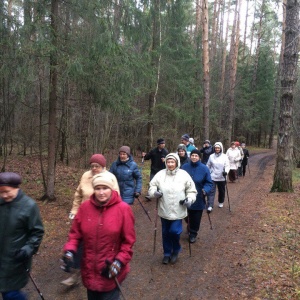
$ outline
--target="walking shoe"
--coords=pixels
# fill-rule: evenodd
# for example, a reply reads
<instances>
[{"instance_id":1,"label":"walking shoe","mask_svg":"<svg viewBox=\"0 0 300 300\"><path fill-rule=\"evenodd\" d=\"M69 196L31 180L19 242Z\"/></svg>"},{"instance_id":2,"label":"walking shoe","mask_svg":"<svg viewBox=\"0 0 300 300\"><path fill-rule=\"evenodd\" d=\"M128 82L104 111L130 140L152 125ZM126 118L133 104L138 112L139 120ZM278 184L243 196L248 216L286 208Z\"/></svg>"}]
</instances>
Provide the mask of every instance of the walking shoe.
<instances>
[{"instance_id":1,"label":"walking shoe","mask_svg":"<svg viewBox=\"0 0 300 300\"><path fill-rule=\"evenodd\" d=\"M66 286L74 286L78 284L79 284L80 274L80 270L76 270L75 273L65 280L61 281L61 285L62 284Z\"/></svg>"},{"instance_id":2,"label":"walking shoe","mask_svg":"<svg viewBox=\"0 0 300 300\"><path fill-rule=\"evenodd\" d=\"M210 213L213 209L210 205L207 209L207 213Z\"/></svg>"},{"instance_id":3,"label":"walking shoe","mask_svg":"<svg viewBox=\"0 0 300 300\"><path fill-rule=\"evenodd\" d=\"M223 203L219 203L218 207L221 208L222 208L224 204Z\"/></svg>"},{"instance_id":4,"label":"walking shoe","mask_svg":"<svg viewBox=\"0 0 300 300\"><path fill-rule=\"evenodd\" d=\"M172 254L170 259L170 263L173 264L177 263L176 262L178 257L178 253L174 254Z\"/></svg>"},{"instance_id":5,"label":"walking shoe","mask_svg":"<svg viewBox=\"0 0 300 300\"><path fill-rule=\"evenodd\" d=\"M190 244L191 243L195 243L196 241L196 237L194 236L190 236L189 239Z\"/></svg>"},{"instance_id":6,"label":"walking shoe","mask_svg":"<svg viewBox=\"0 0 300 300\"><path fill-rule=\"evenodd\" d=\"M170 257L168 256L164 256L162 262L164 264L168 264L170 260Z\"/></svg>"},{"instance_id":7,"label":"walking shoe","mask_svg":"<svg viewBox=\"0 0 300 300\"><path fill-rule=\"evenodd\" d=\"M149 195L146 195L145 197L146 201L151 201L151 199Z\"/></svg>"}]
</instances>

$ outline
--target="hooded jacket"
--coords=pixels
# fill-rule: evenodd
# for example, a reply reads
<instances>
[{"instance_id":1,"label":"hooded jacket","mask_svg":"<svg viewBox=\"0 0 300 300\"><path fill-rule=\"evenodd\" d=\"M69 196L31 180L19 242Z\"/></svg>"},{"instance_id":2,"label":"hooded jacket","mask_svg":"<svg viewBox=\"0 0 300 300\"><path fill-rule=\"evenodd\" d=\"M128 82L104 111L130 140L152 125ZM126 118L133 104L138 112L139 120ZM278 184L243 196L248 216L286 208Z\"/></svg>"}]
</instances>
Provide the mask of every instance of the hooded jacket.
<instances>
[{"instance_id":1,"label":"hooded jacket","mask_svg":"<svg viewBox=\"0 0 300 300\"><path fill-rule=\"evenodd\" d=\"M6 202L0 198L0 292L18 290L24 287L28 281L28 275L25 268L30 268L32 255L37 252L43 236L44 231L38 207L35 201L23 193L23 191L19 190L17 197L10 202ZM15 259L15 252L21 249L25 250L27 254L30 258L24 267L23 262L17 262Z\"/></svg>"},{"instance_id":2,"label":"hooded jacket","mask_svg":"<svg viewBox=\"0 0 300 300\"><path fill-rule=\"evenodd\" d=\"M73 213L75 216L82 202L89 199L90 197L94 192L94 190L92 184L93 174L91 170L89 170L82 175L80 182L75 192L74 197L73 205L71 211L72 215ZM114 190L115 190L120 194L118 182L114 174L113 174L105 169L100 173L111 178L114 183Z\"/></svg>"},{"instance_id":3,"label":"hooded jacket","mask_svg":"<svg viewBox=\"0 0 300 300\"><path fill-rule=\"evenodd\" d=\"M132 204L134 201L134 193L141 193L142 187L142 177L137 164L133 160L132 156L130 154L127 161L123 162L119 158L111 165L110 172L114 174L116 177L119 185L121 198L128 204Z\"/></svg>"},{"instance_id":4,"label":"hooded jacket","mask_svg":"<svg viewBox=\"0 0 300 300\"><path fill-rule=\"evenodd\" d=\"M162 218L170 220L176 220L185 218L187 215L187 210L185 206L179 204L179 201L189 197L194 203L196 198L197 192L195 185L192 179L188 173L180 168L180 159L176 153L171 153L166 156L165 164L166 162L166 169L159 171L153 178L150 182L149 195L150 197L154 197L154 193L158 190L162 192L163 196L158 200L158 215ZM170 158L174 159L177 163L176 168L172 171L167 168L167 160Z\"/></svg>"},{"instance_id":5,"label":"hooded jacket","mask_svg":"<svg viewBox=\"0 0 300 300\"><path fill-rule=\"evenodd\" d=\"M211 175L212 180L215 181L225 181L223 174L224 170L227 174L228 173L230 169L229 160L227 155L223 153L223 146L221 142L215 142L214 147L218 145L219 146L221 150L218 154L216 153L211 154L207 163L207 167L209 168Z\"/></svg>"},{"instance_id":6,"label":"hooded jacket","mask_svg":"<svg viewBox=\"0 0 300 300\"><path fill-rule=\"evenodd\" d=\"M85 287L90 290L102 292L110 291L116 288L115 281L100 275L101 271L106 267L105 260L113 261L117 258L122 264L118 277L119 283L123 281L129 271L129 263L133 254L132 248L135 242L134 217L130 206L122 200L116 191L113 191L110 199L108 203L102 206L99 205L93 194L88 201L83 202L76 215L71 228L68 241L64 247L64 251L71 251L76 252L81 240L84 245L83 256L81 264L81 268L82 280Z\"/></svg>"},{"instance_id":7,"label":"hooded jacket","mask_svg":"<svg viewBox=\"0 0 300 300\"><path fill-rule=\"evenodd\" d=\"M181 168L184 170L190 175L194 182L197 190L197 195L196 200L189 209L192 210L201 210L205 209L206 205L202 190L204 190L207 195L211 190L213 186L213 182L212 182L209 170L200 160L196 162L195 163L191 161L187 164L186 164Z\"/></svg>"}]
</instances>

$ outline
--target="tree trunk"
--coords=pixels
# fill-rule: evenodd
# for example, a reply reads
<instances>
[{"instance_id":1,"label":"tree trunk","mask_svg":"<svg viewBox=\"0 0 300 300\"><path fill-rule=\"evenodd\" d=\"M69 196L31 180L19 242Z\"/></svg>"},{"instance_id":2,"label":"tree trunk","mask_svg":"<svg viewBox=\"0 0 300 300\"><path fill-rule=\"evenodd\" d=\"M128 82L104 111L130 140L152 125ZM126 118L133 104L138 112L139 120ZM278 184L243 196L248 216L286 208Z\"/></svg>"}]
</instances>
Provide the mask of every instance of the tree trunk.
<instances>
[{"instance_id":1,"label":"tree trunk","mask_svg":"<svg viewBox=\"0 0 300 300\"><path fill-rule=\"evenodd\" d=\"M56 154L56 146L57 130L56 126L57 110L57 97L58 81L57 46L58 14L58 0L51 0L51 41L53 49L50 54L50 79L49 110L48 145L48 162L46 192L42 199L43 200L57 200L54 194L55 182L55 176Z\"/></svg>"},{"instance_id":2,"label":"tree trunk","mask_svg":"<svg viewBox=\"0 0 300 300\"><path fill-rule=\"evenodd\" d=\"M294 100L294 90L297 80L297 66L299 54L299 27L300 23L299 18L299 1L287 0L286 11L285 45L283 53L283 64L281 86L282 91L280 105L279 128L277 146L277 155L273 185L271 189L272 192L292 192L293 190L292 182L293 154L293 132Z\"/></svg>"}]
</instances>

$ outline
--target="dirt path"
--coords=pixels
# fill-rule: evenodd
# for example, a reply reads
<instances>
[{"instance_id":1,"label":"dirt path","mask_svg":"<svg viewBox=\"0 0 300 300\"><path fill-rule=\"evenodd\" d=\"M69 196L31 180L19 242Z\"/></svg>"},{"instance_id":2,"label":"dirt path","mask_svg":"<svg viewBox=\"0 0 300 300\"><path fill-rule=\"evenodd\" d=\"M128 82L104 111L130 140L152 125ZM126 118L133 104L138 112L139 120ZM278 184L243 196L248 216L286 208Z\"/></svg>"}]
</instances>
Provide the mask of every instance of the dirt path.
<instances>
[{"instance_id":1,"label":"dirt path","mask_svg":"<svg viewBox=\"0 0 300 300\"><path fill-rule=\"evenodd\" d=\"M122 286L127 300L135 300L142 299L147 300L188 299L192 300L201 299L254 299L256 294L254 280L250 275L251 253L257 244L255 232L261 230L257 222L260 218L260 206L271 187L275 155L273 151L265 150L250 157L250 176L247 170L246 178L240 178L238 183L228 183L231 211L229 213L227 198L223 209L219 209L216 204L211 216L213 230L211 230L206 212L203 216L200 232L196 243L192 245L192 257L189 256L187 233L182 234L182 244L183 250L176 265L162 265L161 226L158 220L156 254L152 256L153 246L153 232L154 224L150 222L137 201L133 207L136 218L137 241L134 248L134 256L131 266L131 272ZM64 299L77 300L86 299L86 289L81 285L71 289L67 289L59 284L62 279L66 278L66 274L59 269L59 259L62 245L65 241L69 226L66 217L69 207L61 202L59 208L57 203L41 207L42 213L46 227L50 232L45 238L39 253L35 258L34 263L33 275L46 300ZM25 289L32 299L41 299L30 282ZM155 202L142 202L152 216L152 222L155 218ZM57 211L54 219L47 219L49 208Z\"/></svg>"}]
</instances>

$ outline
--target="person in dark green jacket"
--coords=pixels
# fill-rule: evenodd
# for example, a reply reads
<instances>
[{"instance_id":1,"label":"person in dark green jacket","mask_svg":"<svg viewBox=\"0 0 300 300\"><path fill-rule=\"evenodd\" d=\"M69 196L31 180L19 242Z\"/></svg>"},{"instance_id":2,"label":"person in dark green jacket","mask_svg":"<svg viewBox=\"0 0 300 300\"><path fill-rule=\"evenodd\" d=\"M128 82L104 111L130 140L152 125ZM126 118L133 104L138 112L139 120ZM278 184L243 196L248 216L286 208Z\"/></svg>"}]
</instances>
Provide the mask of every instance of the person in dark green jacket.
<instances>
[{"instance_id":1,"label":"person in dark green jacket","mask_svg":"<svg viewBox=\"0 0 300 300\"><path fill-rule=\"evenodd\" d=\"M12 299L23 300L27 299L26 295L20 290L28 283L28 275L27 271L31 266L32 255L37 252L43 237L44 231L38 207L35 201L26 195L19 187L22 181L20 175L12 172L4 172L0 174L0 291L4 300L10 300Z\"/></svg>"}]
</instances>

